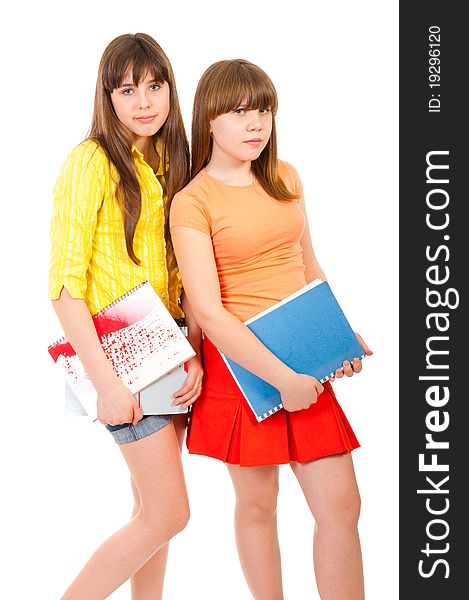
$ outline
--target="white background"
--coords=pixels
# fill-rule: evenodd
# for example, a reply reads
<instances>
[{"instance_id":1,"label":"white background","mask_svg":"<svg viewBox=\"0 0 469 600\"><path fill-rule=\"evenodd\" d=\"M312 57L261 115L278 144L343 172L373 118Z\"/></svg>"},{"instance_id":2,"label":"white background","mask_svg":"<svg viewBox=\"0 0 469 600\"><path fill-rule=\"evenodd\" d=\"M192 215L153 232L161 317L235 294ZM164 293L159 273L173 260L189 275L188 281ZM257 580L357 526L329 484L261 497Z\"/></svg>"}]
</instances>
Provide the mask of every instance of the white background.
<instances>
[{"instance_id":1,"label":"white background","mask_svg":"<svg viewBox=\"0 0 469 600\"><path fill-rule=\"evenodd\" d=\"M90 121L98 61L107 43L121 33L142 31L156 37L172 61L188 132L193 95L198 78L209 64L220 59L242 57L260 65L273 79L280 98L278 118L279 156L295 165L302 177L316 254L351 324L374 350L361 375L334 383L336 393L363 446L353 453L362 499L361 534L368 600L398 599L398 531L397 264L398 260L397 137L397 2L348 1L232 2L225 1L165 2L83 1L79 2L18 2L2 10L2 141L1 232L3 333L1 351L3 425L0 436L3 475L1 519L2 574L0 596L12 600L57 600L97 545L128 518L132 506L127 470L110 435L99 426L63 416L63 392L46 348L60 330L47 298L48 236L52 185L69 150L85 137ZM237 562L232 525L233 491L224 465L212 459L183 454L192 512L191 522L171 545L165 592L167 599L249 600L250 595ZM311 546L313 522L290 468L281 467L279 523L286 600L318 599L314 581ZM110 596L117 600L130 597L127 583Z\"/></svg>"}]
</instances>

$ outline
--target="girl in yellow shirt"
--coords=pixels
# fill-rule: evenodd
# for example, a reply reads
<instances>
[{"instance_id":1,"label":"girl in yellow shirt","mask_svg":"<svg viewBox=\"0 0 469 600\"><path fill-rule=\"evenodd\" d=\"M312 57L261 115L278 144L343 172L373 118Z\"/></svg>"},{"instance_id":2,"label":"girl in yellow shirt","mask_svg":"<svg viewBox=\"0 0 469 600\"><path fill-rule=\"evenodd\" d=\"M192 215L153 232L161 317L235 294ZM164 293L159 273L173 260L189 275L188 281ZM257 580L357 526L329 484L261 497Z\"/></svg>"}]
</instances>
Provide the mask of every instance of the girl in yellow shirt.
<instances>
[{"instance_id":1,"label":"girl in yellow shirt","mask_svg":"<svg viewBox=\"0 0 469 600\"><path fill-rule=\"evenodd\" d=\"M131 577L133 599L161 596L169 540L185 526L189 512L178 441L182 439L185 423L170 415L144 417L132 394L116 376L100 345L91 316L143 281L149 280L175 319L186 317L190 342L197 354L189 363L186 385L176 394L176 402L187 408L200 395L202 376L200 357L200 331L181 292L181 283L167 227L167 218L172 197L189 181L188 143L181 116L172 68L163 50L149 35L139 33L119 36L107 46L100 61L91 129L87 139L71 151L62 169L55 187L51 231L52 248L49 281L49 295L67 337L81 359L98 393L97 404L98 420L105 424L118 444L130 470L135 504L132 519L99 547L63 595L63 600L103 599Z\"/></svg>"}]
</instances>

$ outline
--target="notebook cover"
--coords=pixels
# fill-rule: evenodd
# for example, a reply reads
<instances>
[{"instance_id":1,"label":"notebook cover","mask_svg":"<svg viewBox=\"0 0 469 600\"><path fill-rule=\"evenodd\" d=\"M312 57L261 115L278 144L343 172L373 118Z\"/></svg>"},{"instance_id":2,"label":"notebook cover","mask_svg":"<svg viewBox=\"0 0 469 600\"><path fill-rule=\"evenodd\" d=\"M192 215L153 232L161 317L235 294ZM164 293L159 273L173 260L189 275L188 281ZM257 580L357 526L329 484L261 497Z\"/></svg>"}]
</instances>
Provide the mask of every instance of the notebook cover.
<instances>
[{"instance_id":1,"label":"notebook cover","mask_svg":"<svg viewBox=\"0 0 469 600\"><path fill-rule=\"evenodd\" d=\"M364 358L363 350L335 297L328 283L316 280L245 323L262 343L282 361L295 371L313 376L322 383L334 375L335 371L342 366L343 361L355 358ZM259 422L282 408L280 392L268 383L242 367L221 353L236 382L252 409Z\"/></svg>"}]
</instances>

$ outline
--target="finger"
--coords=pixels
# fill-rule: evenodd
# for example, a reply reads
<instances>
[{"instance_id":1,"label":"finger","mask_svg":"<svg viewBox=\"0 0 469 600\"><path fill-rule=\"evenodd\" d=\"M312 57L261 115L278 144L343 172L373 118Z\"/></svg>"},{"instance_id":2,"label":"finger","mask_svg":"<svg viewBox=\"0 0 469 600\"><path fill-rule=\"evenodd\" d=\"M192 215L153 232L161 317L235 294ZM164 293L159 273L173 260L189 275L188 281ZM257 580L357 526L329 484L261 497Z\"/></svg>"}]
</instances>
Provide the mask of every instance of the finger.
<instances>
[{"instance_id":1,"label":"finger","mask_svg":"<svg viewBox=\"0 0 469 600\"><path fill-rule=\"evenodd\" d=\"M128 416L124 417L110 418L106 420L104 419L102 420L103 424L107 424L113 426L124 425L128 425L132 423L133 421L134 412L132 410L126 415Z\"/></svg>"},{"instance_id":2,"label":"finger","mask_svg":"<svg viewBox=\"0 0 469 600\"><path fill-rule=\"evenodd\" d=\"M191 373L189 373L184 386L174 393L173 398L179 398L192 390L195 390L202 383L203 373L199 370L195 370Z\"/></svg>"},{"instance_id":3,"label":"finger","mask_svg":"<svg viewBox=\"0 0 469 600\"><path fill-rule=\"evenodd\" d=\"M193 384L190 385L186 384L183 387L176 391L173 395L174 398L179 398L183 396L189 392L193 389Z\"/></svg>"},{"instance_id":4,"label":"finger","mask_svg":"<svg viewBox=\"0 0 469 600\"><path fill-rule=\"evenodd\" d=\"M352 362L352 368L355 374L361 372L362 368L362 362L360 359L356 358L354 358Z\"/></svg>"},{"instance_id":5,"label":"finger","mask_svg":"<svg viewBox=\"0 0 469 600\"><path fill-rule=\"evenodd\" d=\"M190 396L202 389L202 380L201 378L197 378L194 382L192 386L183 394L179 394L178 396L174 395L174 396L180 404L181 403L185 402L187 400L187 396Z\"/></svg>"},{"instance_id":6,"label":"finger","mask_svg":"<svg viewBox=\"0 0 469 600\"><path fill-rule=\"evenodd\" d=\"M310 406L314 404L318 401L318 398L321 392L318 392L318 393L311 401L309 405L305 406L302 410L306 410Z\"/></svg>"},{"instance_id":7,"label":"finger","mask_svg":"<svg viewBox=\"0 0 469 600\"><path fill-rule=\"evenodd\" d=\"M198 393L190 400L184 403L181 407L181 408L185 410L186 409L195 403L198 398L199 398L200 394L201 393Z\"/></svg>"},{"instance_id":8,"label":"finger","mask_svg":"<svg viewBox=\"0 0 469 600\"><path fill-rule=\"evenodd\" d=\"M359 335L356 331L355 334L358 340L366 355L370 355L374 353L371 350L364 341L360 334Z\"/></svg>"},{"instance_id":9,"label":"finger","mask_svg":"<svg viewBox=\"0 0 469 600\"><path fill-rule=\"evenodd\" d=\"M192 405L200 396L202 392L202 387L198 387L196 391L194 392L193 396L184 402L181 406L182 409L185 409Z\"/></svg>"},{"instance_id":10,"label":"finger","mask_svg":"<svg viewBox=\"0 0 469 600\"><path fill-rule=\"evenodd\" d=\"M174 399L173 404L175 405L179 405L183 404L194 397L200 395L200 394L202 390L202 385L200 384L196 384L194 388L185 394Z\"/></svg>"},{"instance_id":11,"label":"finger","mask_svg":"<svg viewBox=\"0 0 469 600\"><path fill-rule=\"evenodd\" d=\"M349 377L353 376L354 373L351 365L349 361L344 361L343 364L343 369L346 376Z\"/></svg>"},{"instance_id":12,"label":"finger","mask_svg":"<svg viewBox=\"0 0 469 600\"><path fill-rule=\"evenodd\" d=\"M186 381L182 387L173 394L174 398L177 398L186 394L192 390L196 386L197 382L197 375L193 374L189 374L186 380Z\"/></svg>"},{"instance_id":13,"label":"finger","mask_svg":"<svg viewBox=\"0 0 469 600\"><path fill-rule=\"evenodd\" d=\"M136 425L143 417L142 409L140 407L136 406L134 409L134 411L132 423L134 425Z\"/></svg>"},{"instance_id":14,"label":"finger","mask_svg":"<svg viewBox=\"0 0 469 600\"><path fill-rule=\"evenodd\" d=\"M335 377L339 378L339 379L343 377L344 376L344 372L343 368L340 368L336 370Z\"/></svg>"}]
</instances>

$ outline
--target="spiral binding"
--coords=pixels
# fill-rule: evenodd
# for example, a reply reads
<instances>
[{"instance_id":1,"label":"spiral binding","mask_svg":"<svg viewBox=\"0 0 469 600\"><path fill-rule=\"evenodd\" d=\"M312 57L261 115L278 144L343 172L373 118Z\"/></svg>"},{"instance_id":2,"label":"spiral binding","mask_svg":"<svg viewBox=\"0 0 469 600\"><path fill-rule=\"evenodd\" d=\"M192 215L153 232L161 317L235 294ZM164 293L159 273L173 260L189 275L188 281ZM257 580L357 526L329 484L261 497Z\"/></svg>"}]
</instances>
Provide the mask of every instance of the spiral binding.
<instances>
[{"instance_id":1,"label":"spiral binding","mask_svg":"<svg viewBox=\"0 0 469 600\"><path fill-rule=\"evenodd\" d=\"M139 284L100 310L92 316L93 319L100 316L110 309L115 306L121 301L125 298L131 295L138 289L149 283L146 279L145 281ZM57 340L52 344L48 346L48 350L53 348L64 343L68 343L68 339L64 336Z\"/></svg>"},{"instance_id":2,"label":"spiral binding","mask_svg":"<svg viewBox=\"0 0 469 600\"><path fill-rule=\"evenodd\" d=\"M48 347L48 351L49 350L56 347L57 346L62 344L68 342L67 338L64 336L63 336L57 340L52 344L51 343Z\"/></svg>"},{"instance_id":3,"label":"spiral binding","mask_svg":"<svg viewBox=\"0 0 469 600\"><path fill-rule=\"evenodd\" d=\"M99 317L100 316L113 307L120 303L123 299L128 297L133 294L137 290L148 283L148 281L144 281L133 288L115 300L105 307L103 308L94 315L93 314L93 318Z\"/></svg>"},{"instance_id":4,"label":"spiral binding","mask_svg":"<svg viewBox=\"0 0 469 600\"><path fill-rule=\"evenodd\" d=\"M268 411L262 414L262 415L259 420L260 421L261 421L272 415L276 412L282 408L283 408L283 404L281 402L280 404L274 407Z\"/></svg>"}]
</instances>

